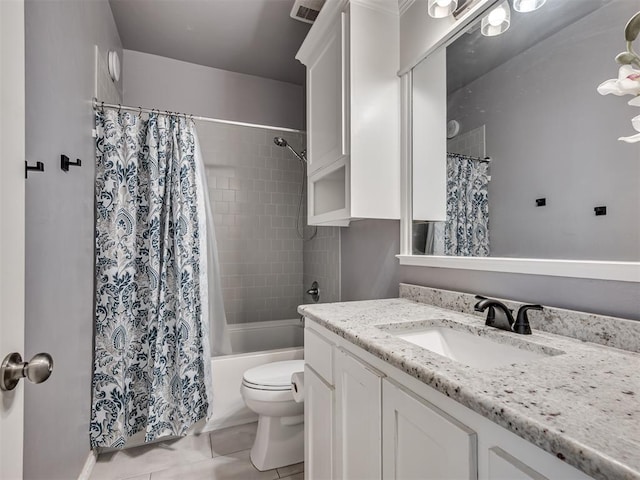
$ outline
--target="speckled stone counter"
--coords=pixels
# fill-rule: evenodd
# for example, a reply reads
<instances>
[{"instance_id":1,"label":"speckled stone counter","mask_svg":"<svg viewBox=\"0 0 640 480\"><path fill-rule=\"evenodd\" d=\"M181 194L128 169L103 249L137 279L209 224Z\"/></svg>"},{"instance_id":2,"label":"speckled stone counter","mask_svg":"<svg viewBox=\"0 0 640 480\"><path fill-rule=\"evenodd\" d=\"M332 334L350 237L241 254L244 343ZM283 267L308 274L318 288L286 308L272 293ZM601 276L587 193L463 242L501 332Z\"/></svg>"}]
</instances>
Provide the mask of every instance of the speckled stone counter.
<instances>
[{"instance_id":1,"label":"speckled stone counter","mask_svg":"<svg viewBox=\"0 0 640 480\"><path fill-rule=\"evenodd\" d=\"M470 300L468 295L404 286L401 292L407 298L299 306L299 313L453 399L595 478L604 479L640 479L640 354L633 352L634 340L620 339L627 351L556 334L538 330L532 316L533 335L518 335L484 326L484 318L464 312ZM432 322L471 331L480 336L499 338L501 342L553 354L526 365L515 364L487 370L480 370L448 359L392 335L391 331ZM632 338L639 332L636 323L605 317L607 321L598 323L598 317L591 315L590 330L599 344L617 337L615 328L624 328ZM438 295L457 311L419 302ZM566 320L556 309L546 316L560 315L558 323L569 323L572 334L583 319ZM539 317L538 326L545 323Z\"/></svg>"}]
</instances>

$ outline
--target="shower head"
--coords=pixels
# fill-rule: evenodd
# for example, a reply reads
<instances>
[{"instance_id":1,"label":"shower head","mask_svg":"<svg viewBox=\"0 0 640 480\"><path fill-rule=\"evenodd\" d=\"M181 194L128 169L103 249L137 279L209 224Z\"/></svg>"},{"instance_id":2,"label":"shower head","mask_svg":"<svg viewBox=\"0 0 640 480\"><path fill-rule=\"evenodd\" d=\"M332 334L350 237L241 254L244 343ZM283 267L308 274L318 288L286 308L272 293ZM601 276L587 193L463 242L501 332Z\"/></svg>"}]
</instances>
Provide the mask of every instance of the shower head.
<instances>
[{"instance_id":1,"label":"shower head","mask_svg":"<svg viewBox=\"0 0 640 480\"><path fill-rule=\"evenodd\" d=\"M282 147L287 147L288 145L288 143L284 138L280 137L274 137L274 139L273 140L276 145Z\"/></svg>"},{"instance_id":2,"label":"shower head","mask_svg":"<svg viewBox=\"0 0 640 480\"><path fill-rule=\"evenodd\" d=\"M280 137L274 137L273 141L277 146L281 147L285 147L289 149L299 160L306 164L307 163L306 154L306 149L299 153L292 147L288 143L284 138Z\"/></svg>"}]
</instances>

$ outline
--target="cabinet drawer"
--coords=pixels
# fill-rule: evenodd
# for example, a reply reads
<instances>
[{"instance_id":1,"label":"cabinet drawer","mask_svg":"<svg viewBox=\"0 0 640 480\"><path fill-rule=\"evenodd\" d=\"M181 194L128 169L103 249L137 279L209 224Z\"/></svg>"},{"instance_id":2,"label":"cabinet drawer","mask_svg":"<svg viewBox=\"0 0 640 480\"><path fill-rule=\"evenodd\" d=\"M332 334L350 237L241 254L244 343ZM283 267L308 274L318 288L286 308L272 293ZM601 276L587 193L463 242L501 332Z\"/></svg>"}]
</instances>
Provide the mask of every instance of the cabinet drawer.
<instances>
[{"instance_id":1,"label":"cabinet drawer","mask_svg":"<svg viewBox=\"0 0 640 480\"><path fill-rule=\"evenodd\" d=\"M305 363L310 366L330 385L334 385L333 376L333 344L324 338L319 334L306 326L304 337L304 351Z\"/></svg>"}]
</instances>

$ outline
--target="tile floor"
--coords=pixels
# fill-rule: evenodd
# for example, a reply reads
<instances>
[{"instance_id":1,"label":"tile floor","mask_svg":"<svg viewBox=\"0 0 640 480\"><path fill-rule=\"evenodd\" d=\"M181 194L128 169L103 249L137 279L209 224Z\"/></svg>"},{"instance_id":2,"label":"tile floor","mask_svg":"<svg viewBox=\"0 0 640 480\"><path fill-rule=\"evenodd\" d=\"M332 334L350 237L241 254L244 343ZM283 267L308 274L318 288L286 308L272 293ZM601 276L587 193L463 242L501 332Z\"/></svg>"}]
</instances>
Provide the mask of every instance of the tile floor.
<instances>
[{"instance_id":1,"label":"tile floor","mask_svg":"<svg viewBox=\"0 0 640 480\"><path fill-rule=\"evenodd\" d=\"M257 423L252 423L205 434L189 436L175 440L100 455L92 473L91 480L255 480L304 480L304 463L262 472L257 471L250 462L249 453L255 437Z\"/></svg>"}]
</instances>

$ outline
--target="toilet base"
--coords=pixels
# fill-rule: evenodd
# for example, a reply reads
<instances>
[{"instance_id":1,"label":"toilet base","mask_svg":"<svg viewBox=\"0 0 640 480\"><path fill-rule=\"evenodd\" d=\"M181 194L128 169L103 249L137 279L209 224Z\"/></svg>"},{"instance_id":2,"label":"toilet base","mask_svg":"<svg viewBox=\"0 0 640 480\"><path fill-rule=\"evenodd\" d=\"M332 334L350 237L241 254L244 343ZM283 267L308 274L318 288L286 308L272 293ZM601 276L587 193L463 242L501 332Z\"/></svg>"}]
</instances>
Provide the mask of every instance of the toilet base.
<instances>
[{"instance_id":1,"label":"toilet base","mask_svg":"<svg viewBox=\"0 0 640 480\"><path fill-rule=\"evenodd\" d=\"M259 419L255 442L251 450L250 457L253 464L259 471L269 470L302 462L304 458L304 424L301 416L291 417L270 417L261 415Z\"/></svg>"}]
</instances>

